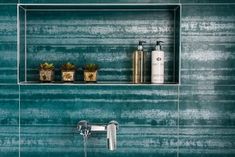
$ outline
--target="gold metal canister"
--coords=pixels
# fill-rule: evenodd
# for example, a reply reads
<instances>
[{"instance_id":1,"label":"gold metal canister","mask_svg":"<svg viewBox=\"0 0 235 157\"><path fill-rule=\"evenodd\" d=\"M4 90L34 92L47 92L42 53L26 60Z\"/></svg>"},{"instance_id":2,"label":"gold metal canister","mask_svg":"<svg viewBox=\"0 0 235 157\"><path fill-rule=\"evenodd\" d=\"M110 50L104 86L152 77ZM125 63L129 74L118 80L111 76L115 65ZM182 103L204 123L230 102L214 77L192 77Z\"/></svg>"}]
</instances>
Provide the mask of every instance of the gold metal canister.
<instances>
[{"instance_id":1,"label":"gold metal canister","mask_svg":"<svg viewBox=\"0 0 235 157\"><path fill-rule=\"evenodd\" d=\"M140 83L144 83L144 52L142 51L138 51L138 50L134 52L133 55L133 83L136 84Z\"/></svg>"}]
</instances>

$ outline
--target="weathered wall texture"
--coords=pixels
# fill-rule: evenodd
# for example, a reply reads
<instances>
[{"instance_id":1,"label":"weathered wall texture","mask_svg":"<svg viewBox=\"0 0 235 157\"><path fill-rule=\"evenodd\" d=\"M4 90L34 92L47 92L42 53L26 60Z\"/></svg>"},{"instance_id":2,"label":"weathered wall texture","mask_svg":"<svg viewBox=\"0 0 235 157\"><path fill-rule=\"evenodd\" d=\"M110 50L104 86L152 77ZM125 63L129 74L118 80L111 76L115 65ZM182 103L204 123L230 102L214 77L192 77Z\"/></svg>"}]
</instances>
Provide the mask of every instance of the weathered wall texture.
<instances>
[{"instance_id":1,"label":"weathered wall texture","mask_svg":"<svg viewBox=\"0 0 235 157\"><path fill-rule=\"evenodd\" d=\"M232 0L180 0L166 0L170 3L182 3L182 26L181 81L181 85L151 86L126 86L122 85L116 86L109 85L103 86L65 85L17 85L17 47L16 0L0 0L0 157L18 157L20 152L21 157L52 157L56 156L65 157L83 156L83 145L82 137L74 131L78 120L85 119L93 123L106 123L114 119L120 123L120 130L118 134L118 150L112 153L106 149L105 134L90 137L88 141L88 156L101 157L106 156L122 157L126 156L131 157L144 156L149 157L162 156L166 157L189 156L197 157L205 156L231 157L235 156L235 39L235 5ZM75 2L81 3L87 1L69 0L21 0L22 3L56 3ZM143 2L139 0L118 0L114 2ZM167 2L162 0L144 0L148 3ZM49 46L44 49L54 52L60 50ZM92 0L91 2L113 2L109 0ZM36 33L37 28L32 27L31 33ZM123 79L127 79L128 69L127 74L123 73ZM31 46L32 53L35 47ZM34 58L33 53L30 57Z\"/></svg>"}]
</instances>

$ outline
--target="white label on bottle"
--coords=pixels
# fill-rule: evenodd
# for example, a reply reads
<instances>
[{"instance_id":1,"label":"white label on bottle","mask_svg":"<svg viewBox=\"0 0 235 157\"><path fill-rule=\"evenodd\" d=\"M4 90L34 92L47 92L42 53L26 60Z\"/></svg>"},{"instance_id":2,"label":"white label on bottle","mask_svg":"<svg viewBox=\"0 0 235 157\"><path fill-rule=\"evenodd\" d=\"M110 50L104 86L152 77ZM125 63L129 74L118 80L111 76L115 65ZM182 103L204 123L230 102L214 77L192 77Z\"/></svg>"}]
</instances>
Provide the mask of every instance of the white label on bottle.
<instances>
[{"instance_id":1,"label":"white label on bottle","mask_svg":"<svg viewBox=\"0 0 235 157\"><path fill-rule=\"evenodd\" d=\"M152 53L152 57L151 64L152 62L151 77L151 82L154 83L164 83L164 52L162 51L153 51Z\"/></svg>"}]
</instances>

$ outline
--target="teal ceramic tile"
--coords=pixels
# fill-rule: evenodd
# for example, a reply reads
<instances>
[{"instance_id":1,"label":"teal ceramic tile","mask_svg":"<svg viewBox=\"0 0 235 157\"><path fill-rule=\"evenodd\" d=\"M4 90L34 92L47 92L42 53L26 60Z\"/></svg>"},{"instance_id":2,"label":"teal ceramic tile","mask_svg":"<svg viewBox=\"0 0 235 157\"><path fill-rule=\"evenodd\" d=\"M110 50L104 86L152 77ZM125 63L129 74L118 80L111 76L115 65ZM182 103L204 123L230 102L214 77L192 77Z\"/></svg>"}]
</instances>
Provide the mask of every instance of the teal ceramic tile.
<instances>
[{"instance_id":1,"label":"teal ceramic tile","mask_svg":"<svg viewBox=\"0 0 235 157\"><path fill-rule=\"evenodd\" d=\"M234 61L235 48L234 44L230 43L190 43L182 43L181 66L181 80L182 84L209 84L226 85L235 84L235 59Z\"/></svg>"},{"instance_id":2,"label":"teal ceramic tile","mask_svg":"<svg viewBox=\"0 0 235 157\"><path fill-rule=\"evenodd\" d=\"M87 150L88 156L126 156L124 155L133 156L139 156L144 155L149 157L158 156L163 156L176 157L177 147L177 132L175 132L175 128L164 128L138 127L133 127L119 126L121 127L117 134L117 150L113 152L108 150L106 144L106 133L94 134L90 135L88 141L88 149ZM52 157L57 154L60 154L60 156L66 156L73 157L78 156L83 156L83 141L82 136L77 133L71 133L72 131L71 127L62 127L55 126L53 127L37 125L39 126L27 126L22 128L21 135L21 156L25 157L29 157L31 155L39 157L44 156ZM38 131L35 134L35 128Z\"/></svg>"},{"instance_id":3,"label":"teal ceramic tile","mask_svg":"<svg viewBox=\"0 0 235 157\"><path fill-rule=\"evenodd\" d=\"M18 86L16 85L0 85L0 106L1 108L0 113L1 111L0 118L0 124L3 125L18 125L19 117L18 118L19 114L18 110L19 108L19 99Z\"/></svg>"},{"instance_id":4,"label":"teal ceramic tile","mask_svg":"<svg viewBox=\"0 0 235 157\"><path fill-rule=\"evenodd\" d=\"M16 6L11 5L0 5L1 14L0 19L0 83L16 83L17 73L17 48L16 44L17 34L16 28L17 30L16 21Z\"/></svg>"},{"instance_id":5,"label":"teal ceramic tile","mask_svg":"<svg viewBox=\"0 0 235 157\"><path fill-rule=\"evenodd\" d=\"M235 112L234 104L235 102L235 97L234 93L235 89L235 86L215 86L211 85L205 86L182 86L180 89L180 125L193 125L226 126L233 126L235 121L233 116Z\"/></svg>"},{"instance_id":6,"label":"teal ceramic tile","mask_svg":"<svg viewBox=\"0 0 235 157\"><path fill-rule=\"evenodd\" d=\"M234 3L234 0L180 0L181 3Z\"/></svg>"},{"instance_id":7,"label":"teal ceramic tile","mask_svg":"<svg viewBox=\"0 0 235 157\"><path fill-rule=\"evenodd\" d=\"M0 0L0 4L3 3L3 4L6 3L18 3L18 0Z\"/></svg>"},{"instance_id":8,"label":"teal ceramic tile","mask_svg":"<svg viewBox=\"0 0 235 157\"><path fill-rule=\"evenodd\" d=\"M235 152L234 151L234 144L235 140L234 133L234 129L235 121L234 116L235 110L234 106L235 100L234 92L235 90L234 86L182 86L180 89L179 114L179 150L180 156L233 156Z\"/></svg>"},{"instance_id":9,"label":"teal ceramic tile","mask_svg":"<svg viewBox=\"0 0 235 157\"><path fill-rule=\"evenodd\" d=\"M182 127L180 128L179 141L179 156L182 157L192 156L193 157L212 157L210 156L217 157L221 157L219 156L228 157L232 157L235 155L234 146L235 137L234 136L234 128L226 128L214 127L216 128L210 127Z\"/></svg>"},{"instance_id":10,"label":"teal ceramic tile","mask_svg":"<svg viewBox=\"0 0 235 157\"><path fill-rule=\"evenodd\" d=\"M182 42L192 42L196 44L194 45L201 43L201 42L210 43L230 43L235 41L234 31L235 31L234 27L235 15L234 8L235 10L235 5L189 5L185 6L186 5L182 6L182 29L181 27Z\"/></svg>"},{"instance_id":11,"label":"teal ceramic tile","mask_svg":"<svg viewBox=\"0 0 235 157\"><path fill-rule=\"evenodd\" d=\"M82 67L88 63L95 63L99 65L98 81L111 81L130 82L132 73L132 53L137 47L139 40L146 40L147 44L145 45L146 57L146 80L150 83L150 68L150 52L154 49L157 38L164 41L163 49L165 52L165 83L178 83L178 62L174 57L179 55L179 48L175 53L175 26L180 24L174 24L175 16L180 17L179 12L176 13L172 10L139 11L134 14L131 10L121 11L81 11L54 11L51 12L45 11L27 11L27 58L26 56L27 81L38 81L38 69L41 62L51 62L55 64L56 68L56 80L60 81L60 66L66 62L71 62L77 65L80 70L77 75L77 80L82 81ZM22 44L24 46L24 40L21 40ZM20 53L24 55L25 50ZM24 64L23 59L20 63ZM21 29L23 33L25 31Z\"/></svg>"},{"instance_id":12,"label":"teal ceramic tile","mask_svg":"<svg viewBox=\"0 0 235 157\"><path fill-rule=\"evenodd\" d=\"M77 154L82 154L83 150L82 137L74 130L78 121L83 119L87 120L91 123L100 124L106 124L111 120L117 120L121 126L118 132L118 150L113 153L108 151L106 147L106 134L100 134L91 136L88 141L88 154L93 154L109 156L110 155L121 156L127 149L130 156L140 153L149 156L157 155L161 156L164 154L170 156L176 156L177 150L177 133L176 131L178 119L177 108L178 102L177 91L177 87L171 86L162 87L146 86L31 86L21 86L21 136L21 156L26 156L34 154L41 156L40 152L45 152L49 156L59 153L63 156L73 156ZM33 131L37 129L37 134Z\"/></svg>"},{"instance_id":13,"label":"teal ceramic tile","mask_svg":"<svg viewBox=\"0 0 235 157\"><path fill-rule=\"evenodd\" d=\"M139 124L160 125L173 126L177 124L177 113L175 113L177 106L177 87L171 86L159 86L161 87L153 86L78 86L62 86L58 85L50 86L44 85L42 86L32 85L21 86L21 106L23 109L21 115L21 124L65 124L70 125L76 123L78 119L87 119L96 123L105 122L114 119L118 119L120 123L131 124ZM172 115L166 119L165 120L166 115ZM49 115L50 119L46 119ZM32 114L33 110L36 113ZM66 108L67 112L64 112Z\"/></svg>"},{"instance_id":14,"label":"teal ceramic tile","mask_svg":"<svg viewBox=\"0 0 235 157\"><path fill-rule=\"evenodd\" d=\"M1 85L0 88L0 139L0 152L1 157L16 157L18 156L19 138L19 101L18 86L12 85Z\"/></svg>"},{"instance_id":15,"label":"teal ceramic tile","mask_svg":"<svg viewBox=\"0 0 235 157\"><path fill-rule=\"evenodd\" d=\"M179 3L179 0L20 0L21 3Z\"/></svg>"},{"instance_id":16,"label":"teal ceramic tile","mask_svg":"<svg viewBox=\"0 0 235 157\"><path fill-rule=\"evenodd\" d=\"M233 23L235 22L235 16L234 12L235 6L231 5L221 5L223 6L215 5L206 5L204 6L183 6L182 21L182 42L181 65L181 76L182 84L206 84L227 85L235 83L234 74L235 76L234 66L234 57L233 57L235 50L233 43L235 40Z\"/></svg>"}]
</instances>

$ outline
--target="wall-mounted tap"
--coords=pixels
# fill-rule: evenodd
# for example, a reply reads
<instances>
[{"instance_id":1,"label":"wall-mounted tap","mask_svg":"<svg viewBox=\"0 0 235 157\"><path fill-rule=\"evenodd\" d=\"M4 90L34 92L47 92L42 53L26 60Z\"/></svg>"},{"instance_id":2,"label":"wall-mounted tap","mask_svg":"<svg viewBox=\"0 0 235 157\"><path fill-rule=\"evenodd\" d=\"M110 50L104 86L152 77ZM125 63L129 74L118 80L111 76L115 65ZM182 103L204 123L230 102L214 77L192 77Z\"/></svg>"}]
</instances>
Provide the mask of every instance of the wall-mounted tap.
<instances>
[{"instance_id":1,"label":"wall-mounted tap","mask_svg":"<svg viewBox=\"0 0 235 157\"><path fill-rule=\"evenodd\" d=\"M119 128L117 127L119 127L117 122L115 121L111 121L107 126L107 145L108 149L112 151L115 150L116 150L116 142L117 144L116 136L116 132Z\"/></svg>"},{"instance_id":2,"label":"wall-mounted tap","mask_svg":"<svg viewBox=\"0 0 235 157\"><path fill-rule=\"evenodd\" d=\"M119 128L119 126L118 122L114 121L110 121L107 125L90 125L86 120L82 120L78 122L77 127L78 130L82 136L87 137L93 132L107 132L107 146L110 151L116 150L117 146L116 133Z\"/></svg>"}]
</instances>

